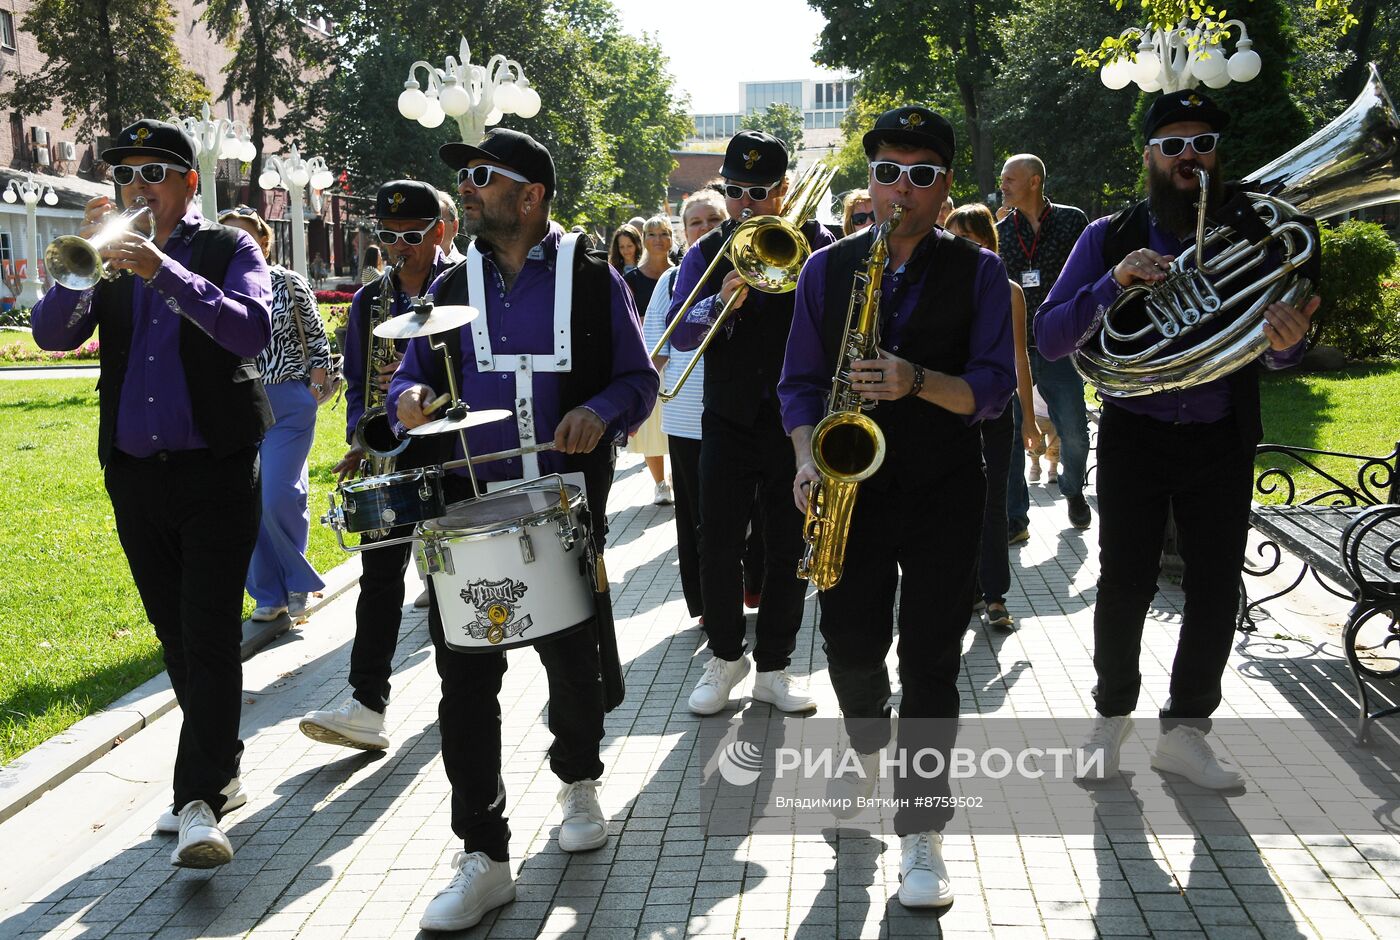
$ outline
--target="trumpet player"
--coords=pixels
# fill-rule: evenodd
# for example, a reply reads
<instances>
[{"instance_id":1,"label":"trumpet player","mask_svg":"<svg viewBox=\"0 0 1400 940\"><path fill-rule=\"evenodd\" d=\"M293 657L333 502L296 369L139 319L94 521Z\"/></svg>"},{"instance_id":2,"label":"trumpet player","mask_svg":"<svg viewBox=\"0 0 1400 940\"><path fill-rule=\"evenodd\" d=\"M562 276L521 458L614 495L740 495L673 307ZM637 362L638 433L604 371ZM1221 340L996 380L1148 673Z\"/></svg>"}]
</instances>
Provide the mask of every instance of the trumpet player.
<instances>
[{"instance_id":1,"label":"trumpet player","mask_svg":"<svg viewBox=\"0 0 1400 940\"><path fill-rule=\"evenodd\" d=\"M712 715L726 707L732 690L751 670L745 651L746 628L740 563L752 507L748 499L735 496L759 491L766 569L757 616L753 697L789 713L815 710L815 701L787 671L801 623L806 585L794 573L802 551L801 522L789 499L790 458L780 419L776 386L793 309L792 294L751 293L731 264L722 260L676 331L671 344L681 351L697 348L724 304L734 298L736 311L706 352L700 464L700 518L704 547L701 557L701 593L710 658L687 703L693 714ZM675 280L668 322L675 318L708 267L727 244L742 216L776 216L784 203L789 155L779 139L759 131L743 131L730 140L720 173L729 220L699 240L683 260ZM801 230L812 250L835 240L822 225L810 221Z\"/></svg>"},{"instance_id":2,"label":"trumpet player","mask_svg":"<svg viewBox=\"0 0 1400 940\"><path fill-rule=\"evenodd\" d=\"M961 643L972 602L985 490L978 421L1001 414L1015 386L1009 284L1000 257L935 225L950 188L956 136L948 120L925 107L907 106L883 113L863 139L877 224L812 255L798 282L794 317L778 392L797 461L792 498L803 513L821 476L812 457L812 432L826 411L834 367L850 371L854 390L875 406L869 413L884 434L887 457L863 484L851 516L842 577L819 595L820 623L830 675L853 749L860 755L864 776L839 776L830 782L832 796L870 796L879 770L878 752L892 740L891 690L884 660L893 638L895 589L900 590L898 668L903 691L896 746L906 755L934 747L946 756L956 734ZM952 902L952 887L941 854L941 831L952 816L946 774L894 779L895 829L901 840L899 901L908 907L942 907ZM845 330L856 272L878 279L878 354L847 362ZM896 206L904 207L881 272L866 263L876 232L883 234Z\"/></svg>"},{"instance_id":3,"label":"trumpet player","mask_svg":"<svg viewBox=\"0 0 1400 940\"><path fill-rule=\"evenodd\" d=\"M438 191L426 182L394 179L379 188L376 198L376 237L386 257L385 275L363 286L353 297L348 317L344 354L348 451L334 469L341 479L356 473L373 472L376 459L364 451L364 434L356 434L368 409L383 409L389 384L408 342L383 340L372 336L370 321L404 313L449 264L440 247L444 233ZM311 711L299 723L303 733L319 742L361 749L385 749L389 744L384 718L389 700L392 665L400 627L411 544L405 543L363 552L349 680L353 695L336 708ZM438 463L441 444L431 438L414 438L394 460L394 470L407 470ZM364 537L368 541L393 539L410 533L411 524ZM372 387L366 383L369 362L376 364ZM386 307L383 291L392 291Z\"/></svg>"},{"instance_id":4,"label":"trumpet player","mask_svg":"<svg viewBox=\"0 0 1400 940\"><path fill-rule=\"evenodd\" d=\"M1160 733L1152 767L1181 774L1203 788L1228 789L1243 785L1243 776L1217 758L1207 740L1213 712L1221 700L1221 679L1230 651L1247 530L1255 444L1262 438L1257 365L1251 364L1226 377L1179 390L1126 398L1106 398L1100 423L1096 485L1100 512L1100 574L1094 611L1095 727L1083 746L1089 756L1103 755L1097 779L1118 774L1120 746L1130 732L1141 684L1139 658L1144 619L1154 594L1168 510L1174 515L1185 569L1183 618L1168 696L1159 713ZM1072 354L1119 295L1133 284L1158 284L1197 232L1197 202L1204 199L1212 214L1223 208L1232 192L1222 186L1220 149L1229 116L1199 90L1164 94L1151 105L1144 124L1148 198L1127 210L1090 224L1072 249L1062 273L1034 318L1034 329L1041 354L1051 361ZM1299 306L1275 302L1264 311L1269 348L1261 359L1269 369L1296 364L1318 299L1315 295ZM1202 194L1197 169L1209 173L1210 190Z\"/></svg>"},{"instance_id":5,"label":"trumpet player","mask_svg":"<svg viewBox=\"0 0 1400 940\"><path fill-rule=\"evenodd\" d=\"M156 828L180 836L170 859L176 866L210 868L232 861L233 849L218 820L247 800L239 783L243 585L260 525L258 446L273 417L254 360L271 338L271 281L262 253L249 234L205 220L198 209L194 140L166 121L140 120L125 129L100 158L110 164L122 203L130 207L143 199L150 212L133 219L127 231L105 242L99 254L109 276L94 271L82 290L56 285L32 310L33 339L44 349L74 349L101 326L98 451L119 537L146 613L160 641L167 670L183 715L173 777L173 804ZM87 240L116 218L113 200L101 195L88 202L80 235ZM52 255L47 265L53 277L75 283L66 276Z\"/></svg>"}]
</instances>

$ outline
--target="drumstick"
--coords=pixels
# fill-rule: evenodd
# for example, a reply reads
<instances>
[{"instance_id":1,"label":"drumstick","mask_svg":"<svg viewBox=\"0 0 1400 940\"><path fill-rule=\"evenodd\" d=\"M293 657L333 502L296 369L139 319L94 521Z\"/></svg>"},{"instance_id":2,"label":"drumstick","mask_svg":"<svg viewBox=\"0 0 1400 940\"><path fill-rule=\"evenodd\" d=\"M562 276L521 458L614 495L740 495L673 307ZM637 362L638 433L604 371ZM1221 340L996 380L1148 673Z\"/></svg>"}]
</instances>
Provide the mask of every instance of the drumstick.
<instances>
[{"instance_id":1,"label":"drumstick","mask_svg":"<svg viewBox=\"0 0 1400 940\"><path fill-rule=\"evenodd\" d=\"M556 445L552 440L541 444L520 448L495 452L472 457L470 461L463 459L453 460L441 464L441 469L445 471L465 466L469 463L475 465L520 456L547 451L554 450Z\"/></svg>"},{"instance_id":2,"label":"drumstick","mask_svg":"<svg viewBox=\"0 0 1400 940\"><path fill-rule=\"evenodd\" d=\"M450 394L445 393L440 395L424 406L423 411L425 415L430 414L451 401Z\"/></svg>"}]
</instances>

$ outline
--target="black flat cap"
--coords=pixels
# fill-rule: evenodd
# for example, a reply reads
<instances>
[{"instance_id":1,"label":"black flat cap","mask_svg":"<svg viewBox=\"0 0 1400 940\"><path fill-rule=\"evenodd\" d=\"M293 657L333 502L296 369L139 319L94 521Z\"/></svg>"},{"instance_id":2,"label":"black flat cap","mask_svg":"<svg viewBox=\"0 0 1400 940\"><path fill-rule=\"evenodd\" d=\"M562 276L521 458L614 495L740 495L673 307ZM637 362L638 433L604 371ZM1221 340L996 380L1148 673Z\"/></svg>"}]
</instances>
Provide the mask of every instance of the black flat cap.
<instances>
[{"instance_id":1,"label":"black flat cap","mask_svg":"<svg viewBox=\"0 0 1400 940\"><path fill-rule=\"evenodd\" d=\"M124 129L116 139L113 146L101 151L100 160L112 165L118 164L125 158L135 156L153 156L169 162L179 163L189 169L196 169L195 152L195 141L182 128L167 122L147 119L143 119Z\"/></svg>"},{"instance_id":2,"label":"black flat cap","mask_svg":"<svg viewBox=\"0 0 1400 940\"><path fill-rule=\"evenodd\" d=\"M790 156L782 142L772 135L757 130L744 130L735 135L729 142L720 174L725 179L739 182L766 183L780 180L787 171Z\"/></svg>"},{"instance_id":3,"label":"black flat cap","mask_svg":"<svg viewBox=\"0 0 1400 940\"><path fill-rule=\"evenodd\" d=\"M884 112L878 119L873 128L862 137L862 145L868 157L873 156L881 143L902 143L933 150L942 156L948 165L952 164L956 150L955 132L950 122L940 114L921 106L907 106Z\"/></svg>"},{"instance_id":4,"label":"black flat cap","mask_svg":"<svg viewBox=\"0 0 1400 940\"><path fill-rule=\"evenodd\" d=\"M436 188L425 182L413 180L393 180L379 187L376 199L376 216L380 219L437 219L440 214L440 205Z\"/></svg>"},{"instance_id":5,"label":"black flat cap","mask_svg":"<svg viewBox=\"0 0 1400 940\"><path fill-rule=\"evenodd\" d=\"M524 176L529 182L544 184L546 201L553 197L556 185L555 167L550 152L530 135L507 128L497 128L488 133L479 146L473 146L463 143L448 143L439 148L439 157L454 170L459 170L478 160L494 163L515 171Z\"/></svg>"}]
</instances>

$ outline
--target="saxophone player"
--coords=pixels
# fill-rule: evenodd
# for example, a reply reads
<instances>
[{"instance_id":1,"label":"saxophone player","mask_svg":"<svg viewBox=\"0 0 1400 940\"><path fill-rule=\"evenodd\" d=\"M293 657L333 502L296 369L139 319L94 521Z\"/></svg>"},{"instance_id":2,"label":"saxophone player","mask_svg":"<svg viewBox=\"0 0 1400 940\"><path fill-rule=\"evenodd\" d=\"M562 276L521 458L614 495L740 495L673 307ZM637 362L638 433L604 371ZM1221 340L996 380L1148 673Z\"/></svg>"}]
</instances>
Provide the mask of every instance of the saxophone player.
<instances>
[{"instance_id":1,"label":"saxophone player","mask_svg":"<svg viewBox=\"0 0 1400 940\"><path fill-rule=\"evenodd\" d=\"M385 275L363 286L353 297L348 318L344 352L349 450L334 469L341 479L359 472L367 457L357 430L367 409L384 408L389 380L397 368L408 341L386 341L371 336L372 323L386 307L384 292L391 291L386 310L390 317L409 311L412 299L421 295L449 263L439 247L444 233L437 189L421 181L393 180L380 187L376 200L377 237L388 262ZM308 713L300 722L301 731L317 741L362 749L382 749L388 746L385 717L405 591L404 580L412 546L406 543L360 553L363 566L356 610L356 630L351 652L349 682L353 695L339 707ZM437 464L441 444L431 439L413 439L395 461L396 471ZM377 536L382 541L409 534L412 526L404 525ZM373 382L366 383L370 365L378 375Z\"/></svg>"},{"instance_id":2,"label":"saxophone player","mask_svg":"<svg viewBox=\"0 0 1400 940\"><path fill-rule=\"evenodd\" d=\"M877 224L815 253L803 270L796 289L795 312L778 392L796 457L795 502L805 513L810 489L820 478L812 457L812 430L825 413L834 367L851 370L854 390L876 404L870 414L883 433L888 454L881 466L862 486L850 520L844 577L819 595L820 625L831 678L852 746L860 756L865 777L838 777L830 782L831 796L869 796L879 772L879 752L892 738L889 680L884 661L892 640L895 594L901 570L909 575L900 591L898 666L903 690L897 746L907 755L932 746L947 756L956 732L961 643L971 608L985 489L977 421L1000 414L1015 387L1009 285L999 256L936 227L937 216L948 195L956 139L948 120L924 107L906 106L883 113L863 139ZM952 816L946 775L894 779L895 824L901 843L899 900L907 907L942 907L952 902L952 888L941 855L941 831ZM844 333L855 274L865 271L875 232L890 220L896 205L904 211L888 242L888 257L879 278L879 349L872 357L843 363Z\"/></svg>"}]
</instances>

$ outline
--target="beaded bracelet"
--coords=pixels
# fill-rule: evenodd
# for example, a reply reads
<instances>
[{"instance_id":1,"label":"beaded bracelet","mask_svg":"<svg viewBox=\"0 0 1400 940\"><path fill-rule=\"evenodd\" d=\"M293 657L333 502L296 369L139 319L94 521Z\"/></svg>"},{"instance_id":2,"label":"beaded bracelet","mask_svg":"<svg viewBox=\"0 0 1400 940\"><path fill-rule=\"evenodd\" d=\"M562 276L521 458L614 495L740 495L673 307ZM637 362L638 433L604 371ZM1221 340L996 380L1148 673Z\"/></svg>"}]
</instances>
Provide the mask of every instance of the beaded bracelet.
<instances>
[{"instance_id":1,"label":"beaded bracelet","mask_svg":"<svg viewBox=\"0 0 1400 940\"><path fill-rule=\"evenodd\" d=\"M925 369L920 365L914 363L914 375L912 387L908 395L916 397L920 393L925 381Z\"/></svg>"}]
</instances>

